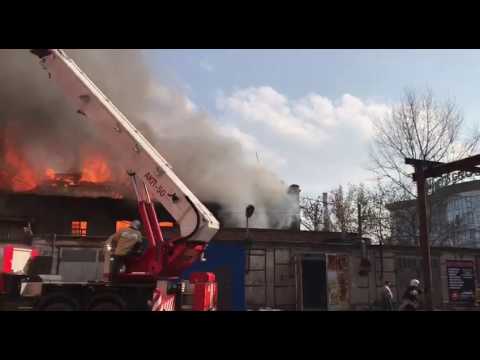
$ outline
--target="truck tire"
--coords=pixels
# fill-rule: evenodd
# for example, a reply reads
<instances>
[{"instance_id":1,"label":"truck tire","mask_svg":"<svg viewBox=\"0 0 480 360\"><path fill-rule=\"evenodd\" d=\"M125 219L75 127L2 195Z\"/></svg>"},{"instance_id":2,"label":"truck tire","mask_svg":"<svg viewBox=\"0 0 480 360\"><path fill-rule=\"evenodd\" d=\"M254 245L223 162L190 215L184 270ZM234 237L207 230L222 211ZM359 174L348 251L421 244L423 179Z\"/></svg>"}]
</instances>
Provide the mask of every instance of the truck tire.
<instances>
[{"instance_id":1,"label":"truck tire","mask_svg":"<svg viewBox=\"0 0 480 360\"><path fill-rule=\"evenodd\" d=\"M127 305L120 295L113 293L102 293L104 294L99 294L93 297L90 302L87 306L88 311L123 311L127 309Z\"/></svg>"},{"instance_id":2,"label":"truck tire","mask_svg":"<svg viewBox=\"0 0 480 360\"><path fill-rule=\"evenodd\" d=\"M90 307L89 311L123 311L123 307L119 304L115 302L111 301L102 301L94 304Z\"/></svg>"},{"instance_id":3,"label":"truck tire","mask_svg":"<svg viewBox=\"0 0 480 360\"><path fill-rule=\"evenodd\" d=\"M34 309L38 311L76 311L79 307L77 302L72 297L67 294L59 293L55 293L46 296L42 298L40 302L36 304Z\"/></svg>"},{"instance_id":4,"label":"truck tire","mask_svg":"<svg viewBox=\"0 0 480 360\"><path fill-rule=\"evenodd\" d=\"M66 301L53 301L49 303L48 303L40 308L39 310L42 311L74 311L75 309L74 305Z\"/></svg>"}]
</instances>

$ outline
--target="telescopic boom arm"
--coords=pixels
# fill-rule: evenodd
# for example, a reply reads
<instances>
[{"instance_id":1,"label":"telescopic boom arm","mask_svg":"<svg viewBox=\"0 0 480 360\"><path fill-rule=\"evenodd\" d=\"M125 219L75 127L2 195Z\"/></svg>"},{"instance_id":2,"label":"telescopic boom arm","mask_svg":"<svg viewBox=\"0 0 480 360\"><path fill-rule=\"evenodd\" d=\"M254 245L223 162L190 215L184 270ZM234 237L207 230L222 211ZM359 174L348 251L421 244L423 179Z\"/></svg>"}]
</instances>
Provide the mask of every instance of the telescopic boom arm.
<instances>
[{"instance_id":1,"label":"telescopic boom arm","mask_svg":"<svg viewBox=\"0 0 480 360\"><path fill-rule=\"evenodd\" d=\"M208 243L219 229L219 222L176 175L168 163L148 141L100 90L64 51L60 49L34 49L30 51L39 57L42 65L72 103L79 114L87 118L96 129L103 134L107 142L121 154L122 164L127 169L136 173L149 189L152 196L152 201L160 202L179 225L181 237L189 241Z\"/></svg>"}]
</instances>

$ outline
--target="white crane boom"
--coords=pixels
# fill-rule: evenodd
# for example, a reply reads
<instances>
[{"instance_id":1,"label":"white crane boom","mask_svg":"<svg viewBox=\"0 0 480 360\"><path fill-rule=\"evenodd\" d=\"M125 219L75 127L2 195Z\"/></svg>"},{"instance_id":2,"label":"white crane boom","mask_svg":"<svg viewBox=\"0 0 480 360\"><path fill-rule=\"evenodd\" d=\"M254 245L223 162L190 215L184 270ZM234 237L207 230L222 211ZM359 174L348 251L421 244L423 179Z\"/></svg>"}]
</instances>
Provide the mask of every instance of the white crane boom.
<instances>
[{"instance_id":1,"label":"white crane boom","mask_svg":"<svg viewBox=\"0 0 480 360\"><path fill-rule=\"evenodd\" d=\"M62 49L32 49L32 53L40 57L42 66L48 71L49 75L60 87L63 92L73 104L78 113L88 118L94 128L105 134L106 141L120 154L119 158L126 171L134 171L147 185L151 191L153 200L162 204L179 225L181 236L191 241L209 242L219 229L219 222L176 175L168 163L149 142L117 108Z\"/></svg>"}]
</instances>

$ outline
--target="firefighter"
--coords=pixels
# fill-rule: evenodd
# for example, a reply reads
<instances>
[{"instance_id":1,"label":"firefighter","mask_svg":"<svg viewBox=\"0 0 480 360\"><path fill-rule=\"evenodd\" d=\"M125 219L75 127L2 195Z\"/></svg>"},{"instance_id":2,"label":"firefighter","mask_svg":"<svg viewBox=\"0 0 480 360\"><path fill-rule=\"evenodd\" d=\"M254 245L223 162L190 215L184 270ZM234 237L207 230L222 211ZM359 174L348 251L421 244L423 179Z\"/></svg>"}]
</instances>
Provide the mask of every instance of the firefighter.
<instances>
[{"instance_id":1,"label":"firefighter","mask_svg":"<svg viewBox=\"0 0 480 360\"><path fill-rule=\"evenodd\" d=\"M31 245L33 240L34 234L32 230L31 223L29 222L26 224L28 225L23 228L24 234L24 240L26 244Z\"/></svg>"},{"instance_id":2,"label":"firefighter","mask_svg":"<svg viewBox=\"0 0 480 360\"><path fill-rule=\"evenodd\" d=\"M143 239L140 231L141 223L139 220L133 220L128 229L122 229L111 235L107 241L107 245L111 250L111 275L112 279L116 277L124 265L127 258L138 253L139 249L143 244Z\"/></svg>"},{"instance_id":3,"label":"firefighter","mask_svg":"<svg viewBox=\"0 0 480 360\"><path fill-rule=\"evenodd\" d=\"M392 311L393 309L393 293L391 289L391 282L386 280L383 289L383 310L386 311Z\"/></svg>"},{"instance_id":4,"label":"firefighter","mask_svg":"<svg viewBox=\"0 0 480 360\"><path fill-rule=\"evenodd\" d=\"M412 279L404 294L402 299L402 303L400 307L400 311L416 311L419 307L419 297L422 292L419 287L420 281L416 279Z\"/></svg>"}]
</instances>

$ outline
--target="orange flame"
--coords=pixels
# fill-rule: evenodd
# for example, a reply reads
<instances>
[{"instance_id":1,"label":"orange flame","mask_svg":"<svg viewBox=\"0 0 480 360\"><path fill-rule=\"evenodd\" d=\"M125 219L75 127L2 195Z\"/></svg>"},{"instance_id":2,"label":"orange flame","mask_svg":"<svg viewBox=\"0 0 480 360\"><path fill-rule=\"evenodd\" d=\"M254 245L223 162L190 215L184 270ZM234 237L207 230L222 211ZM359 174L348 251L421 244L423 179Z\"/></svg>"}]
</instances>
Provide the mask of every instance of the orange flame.
<instances>
[{"instance_id":1,"label":"orange flame","mask_svg":"<svg viewBox=\"0 0 480 360\"><path fill-rule=\"evenodd\" d=\"M15 191L19 192L33 190L37 185L37 178L35 173L30 167L26 160L18 153L14 149L13 147L7 144L6 148L5 159L7 166L11 168L11 170L14 174L10 180L11 188Z\"/></svg>"},{"instance_id":2,"label":"orange flame","mask_svg":"<svg viewBox=\"0 0 480 360\"><path fill-rule=\"evenodd\" d=\"M0 159L4 166L0 168L0 187L9 189L15 192L25 192L35 189L38 185L40 180L48 180L54 182L59 182L65 186L71 186L78 185L78 182L103 183L111 180L112 176L112 172L104 158L97 154L92 156L87 156L83 162L82 166L80 179L75 176L71 177L65 176L66 174L59 174L52 168L46 167L43 173L39 173L31 165L13 141L14 136L8 136L4 138L4 153L0 155Z\"/></svg>"},{"instance_id":3,"label":"orange flame","mask_svg":"<svg viewBox=\"0 0 480 360\"><path fill-rule=\"evenodd\" d=\"M51 180L55 180L55 174L56 174L54 170L50 168L47 168L45 172L45 175L47 179Z\"/></svg>"},{"instance_id":4,"label":"orange flame","mask_svg":"<svg viewBox=\"0 0 480 360\"><path fill-rule=\"evenodd\" d=\"M81 181L97 183L105 182L111 179L111 171L107 163L99 156L94 156L86 159L83 163L82 176L80 180Z\"/></svg>"}]
</instances>

